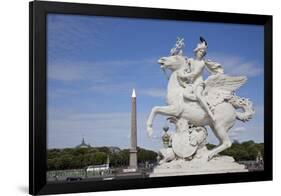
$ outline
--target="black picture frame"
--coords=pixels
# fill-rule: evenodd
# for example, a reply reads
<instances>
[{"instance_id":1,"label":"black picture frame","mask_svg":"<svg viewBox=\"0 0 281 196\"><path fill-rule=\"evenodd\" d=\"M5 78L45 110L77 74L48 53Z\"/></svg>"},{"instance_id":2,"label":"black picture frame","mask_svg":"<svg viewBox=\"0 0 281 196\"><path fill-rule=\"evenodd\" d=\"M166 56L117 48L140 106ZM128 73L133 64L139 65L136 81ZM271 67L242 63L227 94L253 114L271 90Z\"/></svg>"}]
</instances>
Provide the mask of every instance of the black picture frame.
<instances>
[{"instance_id":1,"label":"black picture frame","mask_svg":"<svg viewBox=\"0 0 281 196\"><path fill-rule=\"evenodd\" d=\"M29 193L33 195L86 192L131 189L182 186L240 182L261 181L272 180L273 167L272 162L272 59L272 16L266 15L239 14L216 12L194 11L133 7L69 3L56 2L32 1L29 5L29 20L30 26L29 39L30 83L29 106L30 114L29 118L30 122L29 143ZM185 176L152 178L128 180L98 181L85 181L69 183L64 182L58 183L50 183L46 181L47 162L46 159L46 116L46 59L46 15L50 13L72 14L87 15L110 16L137 18L145 18L212 22L246 24L258 24L264 26L264 86L264 144L264 170L256 172L216 174L212 174Z\"/></svg>"}]
</instances>

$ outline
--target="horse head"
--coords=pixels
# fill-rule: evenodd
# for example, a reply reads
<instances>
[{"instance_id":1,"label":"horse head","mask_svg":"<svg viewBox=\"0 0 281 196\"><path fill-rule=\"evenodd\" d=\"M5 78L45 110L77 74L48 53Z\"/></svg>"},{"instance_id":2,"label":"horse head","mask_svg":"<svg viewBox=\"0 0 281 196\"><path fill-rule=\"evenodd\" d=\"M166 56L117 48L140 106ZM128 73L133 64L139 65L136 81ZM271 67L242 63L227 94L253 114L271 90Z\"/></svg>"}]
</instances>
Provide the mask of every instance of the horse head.
<instances>
[{"instance_id":1,"label":"horse head","mask_svg":"<svg viewBox=\"0 0 281 196\"><path fill-rule=\"evenodd\" d=\"M179 69L184 65L186 64L187 58L187 57L180 55L173 55L171 56L165 57L161 57L158 61L158 63L162 66L159 66L163 69L170 69L171 71L175 71Z\"/></svg>"}]
</instances>

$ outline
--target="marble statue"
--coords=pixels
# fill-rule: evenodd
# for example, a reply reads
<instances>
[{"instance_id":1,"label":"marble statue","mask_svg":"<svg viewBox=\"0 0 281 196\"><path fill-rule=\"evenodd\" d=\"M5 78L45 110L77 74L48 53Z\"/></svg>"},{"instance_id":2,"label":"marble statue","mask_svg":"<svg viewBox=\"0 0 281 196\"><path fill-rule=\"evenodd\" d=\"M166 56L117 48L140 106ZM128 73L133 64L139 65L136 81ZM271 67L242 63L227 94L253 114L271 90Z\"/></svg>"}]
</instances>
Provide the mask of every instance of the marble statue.
<instances>
[{"instance_id":1,"label":"marble statue","mask_svg":"<svg viewBox=\"0 0 281 196\"><path fill-rule=\"evenodd\" d=\"M220 153L230 147L232 143L228 135L229 130L234 126L236 119L244 122L250 120L254 112L252 102L248 99L239 97L235 95L235 91L240 87L246 83L247 79L245 76L229 76L225 74L222 65L216 62L205 59L208 47L207 42L203 37L200 37L199 42L195 49L193 58L189 58L183 55L184 42L184 38L178 38L176 44L170 51L170 56L159 58L158 62L164 71L169 70L171 73L168 79L167 92L166 98L167 106L157 106L153 107L147 121L147 132L150 137L153 132L152 126L154 118L159 114L167 116L170 121L176 125L175 133L171 135L171 147L159 150L164 158L160 161L160 165L167 162L172 162L179 158L186 160L191 160L204 157L206 161L210 161ZM220 144L211 150L207 150L205 146L207 138L207 133L206 126L209 126L219 141ZM203 72L206 67L210 74L205 81L203 78ZM242 109L242 112L235 109Z\"/></svg>"}]
</instances>

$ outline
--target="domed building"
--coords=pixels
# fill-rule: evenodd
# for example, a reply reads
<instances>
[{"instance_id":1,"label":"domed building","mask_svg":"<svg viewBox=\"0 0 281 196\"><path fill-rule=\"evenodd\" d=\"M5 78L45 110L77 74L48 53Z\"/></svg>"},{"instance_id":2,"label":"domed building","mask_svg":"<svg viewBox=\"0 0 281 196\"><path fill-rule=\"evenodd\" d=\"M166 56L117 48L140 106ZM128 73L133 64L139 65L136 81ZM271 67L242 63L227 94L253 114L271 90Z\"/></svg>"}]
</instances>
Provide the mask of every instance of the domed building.
<instances>
[{"instance_id":1,"label":"domed building","mask_svg":"<svg viewBox=\"0 0 281 196\"><path fill-rule=\"evenodd\" d=\"M91 148L91 145L90 144L86 144L84 139L83 137L81 144L80 143L77 147L76 145L76 148Z\"/></svg>"}]
</instances>

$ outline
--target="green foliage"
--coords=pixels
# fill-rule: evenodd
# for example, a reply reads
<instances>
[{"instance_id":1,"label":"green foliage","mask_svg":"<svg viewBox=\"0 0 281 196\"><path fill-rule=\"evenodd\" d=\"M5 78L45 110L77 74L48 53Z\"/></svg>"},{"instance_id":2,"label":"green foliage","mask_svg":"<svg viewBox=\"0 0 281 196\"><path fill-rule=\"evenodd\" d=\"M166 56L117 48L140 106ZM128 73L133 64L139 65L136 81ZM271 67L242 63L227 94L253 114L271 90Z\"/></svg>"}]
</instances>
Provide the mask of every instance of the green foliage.
<instances>
[{"instance_id":1,"label":"green foliage","mask_svg":"<svg viewBox=\"0 0 281 196\"><path fill-rule=\"evenodd\" d=\"M224 155L226 155L234 157L235 160L238 161L255 160L259 152L260 152L263 157L264 153L264 144L262 143L255 143L254 141L250 140L251 141L247 141L240 143L237 141L233 142L232 146L219 154ZM216 146L212 144L207 144L207 148L210 149L214 148Z\"/></svg>"},{"instance_id":2,"label":"green foliage","mask_svg":"<svg viewBox=\"0 0 281 196\"><path fill-rule=\"evenodd\" d=\"M157 157L157 153L153 151L144 149L138 148L138 162L140 163L151 162L155 162Z\"/></svg>"},{"instance_id":3,"label":"green foliage","mask_svg":"<svg viewBox=\"0 0 281 196\"><path fill-rule=\"evenodd\" d=\"M96 148L76 148L56 149L52 149L48 150L47 155L47 162L48 170L54 170L75 169L84 168L90 165L94 165L105 164L107 160L107 156L109 156L110 162L110 166L115 168L118 167L125 167L129 165L129 150L127 149L121 150L120 152L116 153L111 152L110 148L106 147L98 147ZM153 151L148 150L140 148L138 148L138 163L152 162L156 161L157 154Z\"/></svg>"},{"instance_id":4,"label":"green foliage","mask_svg":"<svg viewBox=\"0 0 281 196\"><path fill-rule=\"evenodd\" d=\"M84 168L90 165L94 165L105 164L108 156L110 160L110 165L112 168L125 167L129 165L129 150L127 149L122 150L116 153L111 152L110 148L106 147L99 147L97 148L76 148L56 149L52 149L48 150L47 156L47 160L48 170L54 170L75 169ZM237 141L235 141L230 148L220 153L222 155L228 155L234 157L235 161L251 160L255 160L259 152L260 152L263 157L264 153L264 147L263 143L256 143L253 141L248 141L240 143ZM156 162L157 153L153 151L137 147L138 155L138 164L143 163L142 164L147 162L151 163ZM211 149L216 146L212 144L207 144L207 148Z\"/></svg>"}]
</instances>

